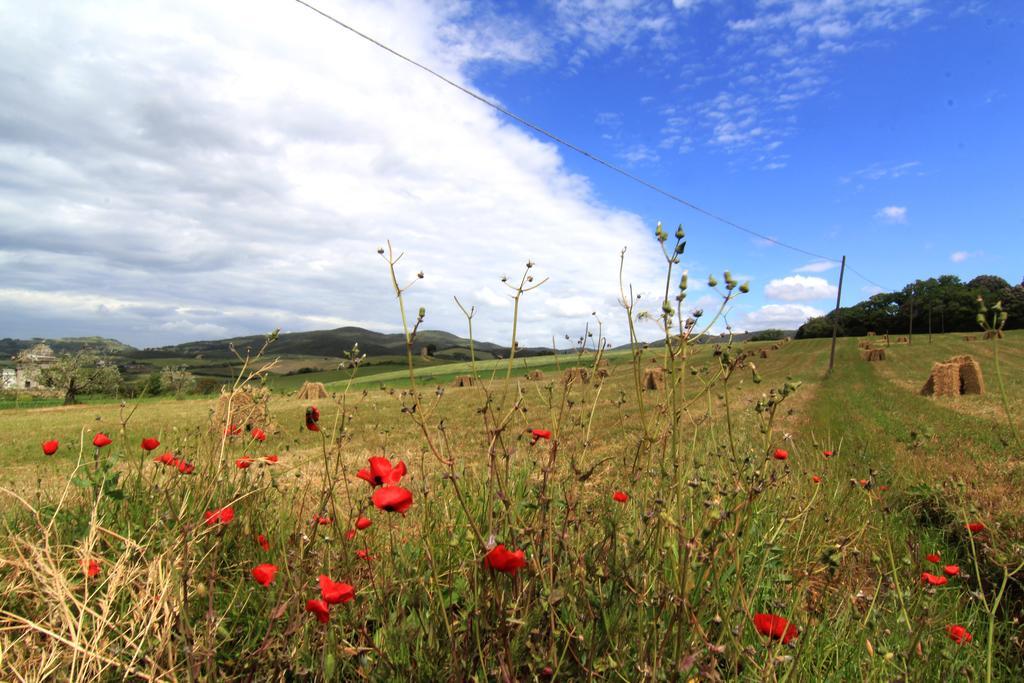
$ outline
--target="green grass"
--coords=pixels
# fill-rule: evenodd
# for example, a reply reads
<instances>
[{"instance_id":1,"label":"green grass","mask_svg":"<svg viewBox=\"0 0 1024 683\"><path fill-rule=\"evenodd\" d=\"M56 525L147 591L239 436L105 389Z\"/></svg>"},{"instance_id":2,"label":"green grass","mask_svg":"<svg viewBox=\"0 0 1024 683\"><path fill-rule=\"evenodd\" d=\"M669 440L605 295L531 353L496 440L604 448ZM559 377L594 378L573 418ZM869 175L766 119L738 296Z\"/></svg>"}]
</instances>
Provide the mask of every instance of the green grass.
<instances>
[{"instance_id":1,"label":"green grass","mask_svg":"<svg viewBox=\"0 0 1024 683\"><path fill-rule=\"evenodd\" d=\"M1001 565L1020 540L1015 461L987 349L947 334L892 348L884 364L861 361L856 339L840 339L835 372L826 378L829 340L794 341L759 358L770 342L738 345L751 355L726 382L713 379L720 366L711 346L696 347L684 368L679 398L669 389L636 394L630 352L611 353L608 379L565 387L558 372L576 361L574 355L517 360L506 383L507 361L480 361L478 386L434 392L471 368L468 363L424 364L415 370L422 400L410 398L405 372L385 365L361 368L348 395L319 402L321 433L303 429L305 405L287 396L278 376L270 408L276 427L266 442L222 440L204 401L144 401L128 421L117 405L0 413L0 468L7 493L1 503L9 533L0 550L0 634L10 669L28 677L48 667L60 678L98 673L226 680L271 679L281 675L339 680L542 680L547 666L558 680L600 680L985 680L1006 680L1024 676L1012 615L1023 606L1014 583L991 621L982 600L998 595ZM373 454L404 459L415 504L405 516L376 510L356 473ZM933 362L966 351L980 358L990 391L985 396L936 399L916 394ZM91 433L102 429L112 434L123 499L94 498L88 481L72 487L58 512L66 481L92 466ZM356 600L332 607L330 624L321 626L303 610L321 572L356 586ZM194 463L200 476L183 477L141 455L138 442L149 434ZM1021 405L1024 333L1008 334L1001 354L1012 406ZM527 565L514 577L484 569L482 561L490 538L525 551ZM754 612L783 614L801 631L788 646L764 638L751 623ZM933 551L964 574L933 590L920 585ZM763 400L792 379L803 382L767 423ZM201 524L203 511L231 503L237 518L221 531ZM255 584L249 570L264 561L280 567L269 589ZM236 457L279 453L280 463L235 469ZM944 632L948 624L964 624L975 641L959 647ZM101 576L85 582L78 562L86 556L101 560ZM973 545L962 524L983 519L989 528ZM349 542L344 533L361 514L374 522ZM555 438L531 445L530 427L551 428ZM59 455L44 457L38 442L60 437ZM24 619L64 638L40 641ZM640 358L639 373L663 357L663 349ZM82 606L113 611L115 620L97 619ZM314 513L333 517L333 526L309 525ZM521 380L533 368L546 372L543 381ZM252 539L261 532L271 541L266 553ZM629 492L626 505L611 501L615 490ZM366 547L376 559L368 563L354 555ZM770 456L777 447L789 451L785 461Z\"/></svg>"}]
</instances>

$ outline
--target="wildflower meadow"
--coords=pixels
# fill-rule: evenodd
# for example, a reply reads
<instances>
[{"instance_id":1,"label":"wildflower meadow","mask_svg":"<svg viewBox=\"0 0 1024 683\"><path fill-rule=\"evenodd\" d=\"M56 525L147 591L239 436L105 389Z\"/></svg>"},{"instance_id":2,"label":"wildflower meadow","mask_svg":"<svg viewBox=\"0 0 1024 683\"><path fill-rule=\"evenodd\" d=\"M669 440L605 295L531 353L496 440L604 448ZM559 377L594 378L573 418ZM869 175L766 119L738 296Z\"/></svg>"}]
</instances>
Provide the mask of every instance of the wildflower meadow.
<instances>
[{"instance_id":1,"label":"wildflower meadow","mask_svg":"<svg viewBox=\"0 0 1024 683\"><path fill-rule=\"evenodd\" d=\"M639 299L622 281L620 311L632 334L627 348L607 349L596 317L573 351L543 362L515 357L517 321L544 280L534 262L505 282L514 303L508 358L465 363L470 386L440 385L414 369L412 345L431 312L416 306L416 283L401 284L391 244L381 249L407 342L408 373L392 381L361 382L359 349L348 352L345 377L316 403L272 391L266 425L229 406L224 421L211 422L208 401L161 401L0 413L0 513L0 679L13 680L725 681L883 681L1020 680L1024 675L1019 617L1022 605L1017 454L1024 336L1011 332L971 348L1002 391L979 400L928 398L915 392L922 371L961 342L955 334L890 350L885 364L863 362L852 338L839 340L836 369L828 374L829 339L752 343L709 337L709 331L748 287L727 272L704 283L720 300L714 309L692 310L689 276L677 269L687 238L658 226L655 234L664 255L664 295L654 302ZM226 390L229 398L263 385L274 362L273 333L262 348L238 351L243 370ZM663 333L659 343L641 343L638 324L654 319ZM980 321L992 328L1006 321L992 301ZM470 336L475 311L463 307Z\"/></svg>"}]
</instances>

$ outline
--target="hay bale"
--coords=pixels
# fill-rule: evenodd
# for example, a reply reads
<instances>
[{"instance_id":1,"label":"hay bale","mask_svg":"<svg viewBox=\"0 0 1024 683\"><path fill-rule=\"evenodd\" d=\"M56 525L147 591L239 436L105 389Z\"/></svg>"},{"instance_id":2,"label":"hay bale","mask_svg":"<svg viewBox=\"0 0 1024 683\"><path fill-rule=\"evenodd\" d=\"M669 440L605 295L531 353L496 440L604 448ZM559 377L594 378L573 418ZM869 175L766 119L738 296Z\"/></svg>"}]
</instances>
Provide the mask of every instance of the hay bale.
<instances>
[{"instance_id":1,"label":"hay bale","mask_svg":"<svg viewBox=\"0 0 1024 683\"><path fill-rule=\"evenodd\" d=\"M224 388L211 410L211 432L222 432L233 424L247 432L257 427L268 433L274 433L277 429L276 425L272 422L268 408L270 393L266 387L255 387L245 386L233 391Z\"/></svg>"},{"instance_id":2,"label":"hay bale","mask_svg":"<svg viewBox=\"0 0 1024 683\"><path fill-rule=\"evenodd\" d=\"M563 374L563 383L567 385L571 382L585 383L589 383L590 379L589 369L577 367L565 370Z\"/></svg>"},{"instance_id":3,"label":"hay bale","mask_svg":"<svg viewBox=\"0 0 1024 683\"><path fill-rule=\"evenodd\" d=\"M994 338L1003 338L1003 330L986 330L984 337L985 340L990 340Z\"/></svg>"},{"instance_id":4,"label":"hay bale","mask_svg":"<svg viewBox=\"0 0 1024 683\"><path fill-rule=\"evenodd\" d=\"M535 381L544 379L544 373L540 370L532 370L527 373L526 378L528 380Z\"/></svg>"},{"instance_id":5,"label":"hay bale","mask_svg":"<svg viewBox=\"0 0 1024 683\"><path fill-rule=\"evenodd\" d=\"M933 365L930 375L921 391L921 395L947 396L960 394L960 381L959 364L955 362L938 362Z\"/></svg>"},{"instance_id":6,"label":"hay bale","mask_svg":"<svg viewBox=\"0 0 1024 683\"><path fill-rule=\"evenodd\" d=\"M323 382L305 382L295 396L300 400L316 400L329 397Z\"/></svg>"},{"instance_id":7,"label":"hay bale","mask_svg":"<svg viewBox=\"0 0 1024 683\"><path fill-rule=\"evenodd\" d=\"M886 358L885 349L869 349L864 355L865 360L871 362L884 361Z\"/></svg>"},{"instance_id":8,"label":"hay bale","mask_svg":"<svg viewBox=\"0 0 1024 683\"><path fill-rule=\"evenodd\" d=\"M768 350L766 349L762 349L759 354L759 357L763 359L767 359L769 357Z\"/></svg>"},{"instance_id":9,"label":"hay bale","mask_svg":"<svg viewBox=\"0 0 1024 683\"><path fill-rule=\"evenodd\" d=\"M866 334L866 336L876 336L876 333L873 331L867 331Z\"/></svg>"},{"instance_id":10,"label":"hay bale","mask_svg":"<svg viewBox=\"0 0 1024 683\"><path fill-rule=\"evenodd\" d=\"M461 375L463 376L458 376L453 379L452 384L453 387L470 387L475 385L475 377L468 375Z\"/></svg>"},{"instance_id":11,"label":"hay bale","mask_svg":"<svg viewBox=\"0 0 1024 683\"><path fill-rule=\"evenodd\" d=\"M954 359L959 363L960 383L960 394L985 394L985 389L981 368L977 361L970 356L961 356Z\"/></svg>"},{"instance_id":12,"label":"hay bale","mask_svg":"<svg viewBox=\"0 0 1024 683\"><path fill-rule=\"evenodd\" d=\"M645 369L642 380L644 390L659 390L663 389L665 384L664 373L664 369L660 367L655 368L649 368Z\"/></svg>"}]
</instances>

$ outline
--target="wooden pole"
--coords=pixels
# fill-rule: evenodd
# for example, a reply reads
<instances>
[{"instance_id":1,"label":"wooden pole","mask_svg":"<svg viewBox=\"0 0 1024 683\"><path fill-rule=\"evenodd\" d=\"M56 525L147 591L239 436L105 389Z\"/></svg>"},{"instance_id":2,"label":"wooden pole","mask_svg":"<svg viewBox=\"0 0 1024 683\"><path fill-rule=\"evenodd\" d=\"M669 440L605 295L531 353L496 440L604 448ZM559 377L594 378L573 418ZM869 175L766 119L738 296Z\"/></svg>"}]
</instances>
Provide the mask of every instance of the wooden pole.
<instances>
[{"instance_id":1,"label":"wooden pole","mask_svg":"<svg viewBox=\"0 0 1024 683\"><path fill-rule=\"evenodd\" d=\"M834 361L837 335L838 325L838 317L840 305L843 280L845 269L845 255L843 255L841 262L841 268L837 291L837 295L836 306L833 315L833 330L831 347L828 373L831 374L834 366Z\"/></svg>"},{"instance_id":2,"label":"wooden pole","mask_svg":"<svg viewBox=\"0 0 1024 683\"><path fill-rule=\"evenodd\" d=\"M913 332L914 306L914 292L915 291L911 290L910 299L910 310L909 325L908 340L908 344L912 344Z\"/></svg>"}]
</instances>

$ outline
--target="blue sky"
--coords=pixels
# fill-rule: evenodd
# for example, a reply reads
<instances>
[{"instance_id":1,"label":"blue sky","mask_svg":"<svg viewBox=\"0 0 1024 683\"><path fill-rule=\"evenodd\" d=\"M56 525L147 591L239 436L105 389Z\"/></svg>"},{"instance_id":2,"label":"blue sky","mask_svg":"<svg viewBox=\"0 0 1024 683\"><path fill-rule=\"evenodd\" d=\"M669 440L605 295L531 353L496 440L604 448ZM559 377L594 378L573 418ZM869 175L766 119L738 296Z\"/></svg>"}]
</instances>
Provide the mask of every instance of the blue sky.
<instances>
[{"instance_id":1,"label":"blue sky","mask_svg":"<svg viewBox=\"0 0 1024 683\"><path fill-rule=\"evenodd\" d=\"M453 295L479 310L473 326L487 340L507 339L512 307L500 276L515 276L529 259L548 282L526 299L520 331L530 345L576 335L597 316L612 343L622 343L625 327L618 301L618 253L627 246L626 278L655 310L661 267L652 234L655 222L684 225L690 241L682 266L692 274L689 307L712 307L715 295L698 283L726 269L751 281L751 292L728 312L733 328L793 327L832 306L838 269L723 226L554 144L297 5L279 0L76 2L67 0L0 13L0 204L0 317L5 337L105 334L141 346L268 331L316 329L352 324L393 332L399 321L378 247L389 238L406 253L400 275L427 274L410 292L410 303L428 307L427 327L465 331ZM897 289L915 277L991 273L1019 283L1024 226L1021 186L1024 51L1018 48L1024 10L1020 3L908 0L599 0L493 3L446 0L320 1L317 6L575 143L715 213L789 244L839 258L874 282ZM843 303L854 303L876 289L848 272Z\"/></svg>"},{"instance_id":2,"label":"blue sky","mask_svg":"<svg viewBox=\"0 0 1024 683\"><path fill-rule=\"evenodd\" d=\"M475 82L516 111L638 175L748 227L815 252L838 257L846 253L852 266L877 282L898 288L912 278L951 272L966 278L990 271L1017 283L1023 277L1017 256L1024 251L1024 210L1017 191L1024 179L1019 162L1024 145L1020 130L1024 101L1024 52L1019 46L1024 6L1016 3L837 2L833 3L698 2L687 12L673 12L668 3L636 3L669 20L669 27L627 38L594 37L603 48L582 59L578 42L566 41L531 67L485 69ZM567 166L591 179L603 199L639 213L647 221L684 222L702 264L725 264L761 279L772 276L759 263L769 258L775 267L800 267L809 261L801 255L761 244L660 197L567 151ZM871 285L853 276L848 294L854 300L870 292ZM534 21L558 23L559 12L541 4ZM626 23L643 12L622 12ZM807 16L791 17L804 4Z\"/></svg>"}]
</instances>

